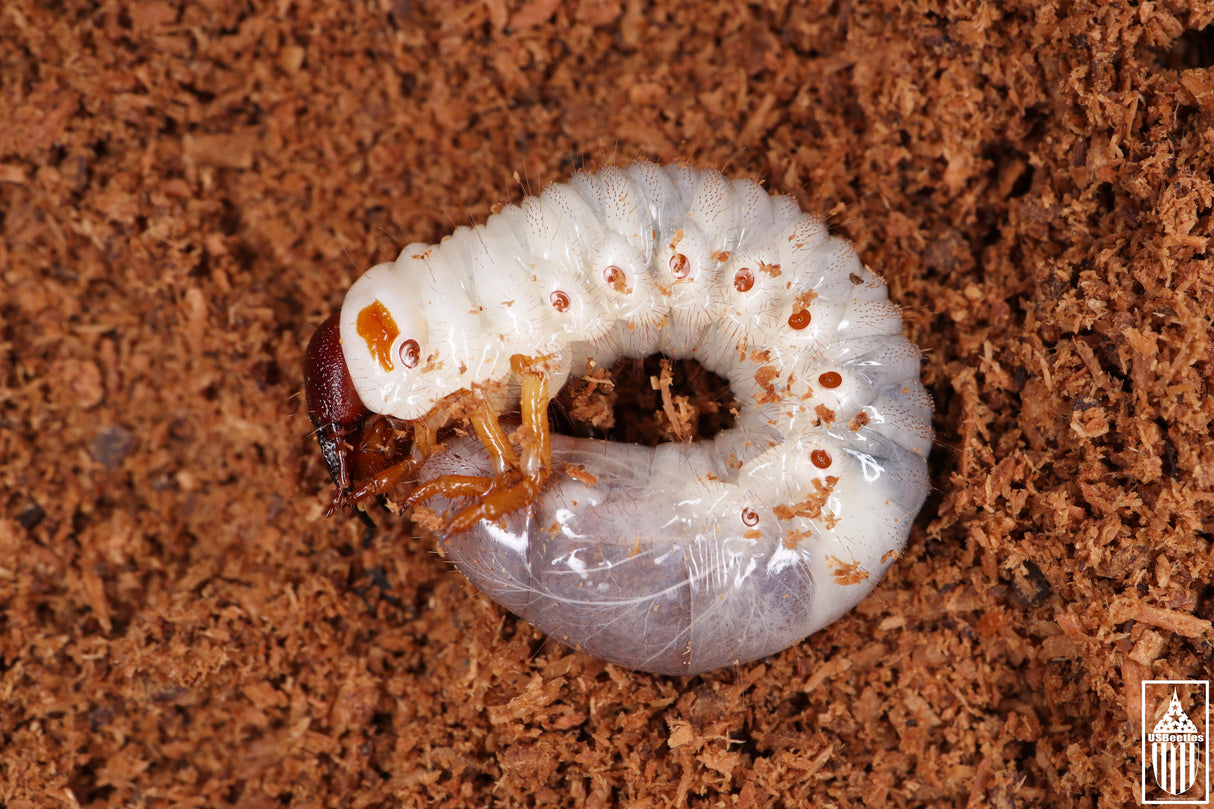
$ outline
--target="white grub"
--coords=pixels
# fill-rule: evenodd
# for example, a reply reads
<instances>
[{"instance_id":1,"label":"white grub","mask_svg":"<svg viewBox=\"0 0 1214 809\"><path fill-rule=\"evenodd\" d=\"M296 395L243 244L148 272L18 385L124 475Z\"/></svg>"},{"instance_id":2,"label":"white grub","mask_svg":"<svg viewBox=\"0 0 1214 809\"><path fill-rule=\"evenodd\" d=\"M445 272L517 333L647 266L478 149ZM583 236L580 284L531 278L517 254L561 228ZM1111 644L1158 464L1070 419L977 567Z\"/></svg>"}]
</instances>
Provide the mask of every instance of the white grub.
<instances>
[{"instance_id":1,"label":"white grub","mask_svg":"<svg viewBox=\"0 0 1214 809\"><path fill-rule=\"evenodd\" d=\"M711 170L641 163L576 175L490 217L484 225L460 228L436 246L409 244L395 261L371 268L350 290L340 319L343 351L358 393L371 410L405 419L420 419L443 397L464 389L516 390L510 356L542 357L552 395L590 360L605 368L621 357L691 358L728 380L740 406L735 425L707 441L646 447L553 435L551 476L534 504L446 539L445 551L483 592L557 639L614 663L656 673L693 674L755 659L786 648L849 611L871 590L901 550L927 492L926 458L932 441L930 400L919 380L919 352L901 333L902 320L881 279L860 263L853 248L787 197L769 195L752 180L730 180ZM427 460L420 476L493 474L490 458L475 439L465 439ZM386 367L355 329L358 314L378 301L400 327Z\"/></svg>"}]
</instances>

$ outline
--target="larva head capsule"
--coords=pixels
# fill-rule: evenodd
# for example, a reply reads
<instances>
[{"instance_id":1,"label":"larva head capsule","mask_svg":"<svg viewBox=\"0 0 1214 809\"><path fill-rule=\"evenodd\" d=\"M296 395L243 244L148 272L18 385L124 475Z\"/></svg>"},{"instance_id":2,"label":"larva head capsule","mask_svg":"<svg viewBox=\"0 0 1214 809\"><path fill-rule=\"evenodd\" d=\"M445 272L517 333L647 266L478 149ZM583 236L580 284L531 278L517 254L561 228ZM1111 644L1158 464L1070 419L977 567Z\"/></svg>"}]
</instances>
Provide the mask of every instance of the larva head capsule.
<instances>
[{"instance_id":1,"label":"larva head capsule","mask_svg":"<svg viewBox=\"0 0 1214 809\"><path fill-rule=\"evenodd\" d=\"M345 445L345 438L359 431L368 412L353 385L341 347L339 332L340 313L334 313L316 330L307 347L303 364L306 401L309 415L315 427L323 458L333 480L341 491L347 490L351 484L348 454Z\"/></svg>"},{"instance_id":2,"label":"larva head capsule","mask_svg":"<svg viewBox=\"0 0 1214 809\"><path fill-rule=\"evenodd\" d=\"M341 347L352 383L363 403L372 411L407 420L419 418L433 408L436 399L440 398L427 374L429 367L427 348L429 329L415 295L390 262L372 267L350 288L341 311L340 322Z\"/></svg>"}]
</instances>

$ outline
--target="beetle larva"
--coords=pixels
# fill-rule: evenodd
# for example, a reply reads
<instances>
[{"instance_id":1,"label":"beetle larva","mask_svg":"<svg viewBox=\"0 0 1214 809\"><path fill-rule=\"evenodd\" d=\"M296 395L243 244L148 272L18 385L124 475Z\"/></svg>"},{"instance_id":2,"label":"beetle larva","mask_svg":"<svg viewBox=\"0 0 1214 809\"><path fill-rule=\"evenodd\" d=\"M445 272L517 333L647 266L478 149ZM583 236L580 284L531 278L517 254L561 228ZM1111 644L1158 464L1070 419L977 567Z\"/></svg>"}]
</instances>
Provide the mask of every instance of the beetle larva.
<instances>
[{"instance_id":1,"label":"beetle larva","mask_svg":"<svg viewBox=\"0 0 1214 809\"><path fill-rule=\"evenodd\" d=\"M902 547L929 488L925 462L932 440L930 400L919 380L919 351L901 335L901 313L888 299L885 283L860 263L852 246L784 196L769 195L752 180L728 180L716 171L642 163L581 174L494 214L481 226L460 228L437 245L409 244L395 261L373 267L351 287L341 311L314 338L306 365L309 401L329 466L341 488L348 489L348 439L366 410L408 422L413 446L405 460L338 497L344 503L412 480L406 504L422 501L452 516L441 539L447 554L487 595L554 637L614 663L657 673L694 674L783 650L847 612L871 590ZM574 370L655 353L698 362L728 380L739 405L735 424L710 440L646 447L550 434L546 406ZM524 422L512 441L498 422L499 414L517 406ZM439 430L455 419L471 425L476 434L439 441Z\"/></svg>"}]
</instances>

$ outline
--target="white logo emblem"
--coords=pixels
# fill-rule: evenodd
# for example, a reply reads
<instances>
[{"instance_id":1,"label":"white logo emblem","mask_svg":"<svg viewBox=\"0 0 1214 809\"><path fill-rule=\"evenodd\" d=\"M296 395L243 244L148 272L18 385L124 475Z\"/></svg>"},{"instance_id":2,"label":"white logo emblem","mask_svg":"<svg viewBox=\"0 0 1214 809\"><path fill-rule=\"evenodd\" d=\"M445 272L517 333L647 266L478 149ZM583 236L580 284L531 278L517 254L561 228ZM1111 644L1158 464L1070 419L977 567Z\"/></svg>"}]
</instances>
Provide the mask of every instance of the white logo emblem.
<instances>
[{"instance_id":1,"label":"white logo emblem","mask_svg":"<svg viewBox=\"0 0 1214 809\"><path fill-rule=\"evenodd\" d=\"M1208 749L1209 727L1209 681L1142 681L1143 703L1142 787L1143 804L1182 803L1204 804L1209 802ZM1202 723L1200 728L1186 711L1185 703L1189 703L1189 710L1200 709L1194 714ZM1153 776L1149 782L1147 775L1148 768Z\"/></svg>"}]
</instances>

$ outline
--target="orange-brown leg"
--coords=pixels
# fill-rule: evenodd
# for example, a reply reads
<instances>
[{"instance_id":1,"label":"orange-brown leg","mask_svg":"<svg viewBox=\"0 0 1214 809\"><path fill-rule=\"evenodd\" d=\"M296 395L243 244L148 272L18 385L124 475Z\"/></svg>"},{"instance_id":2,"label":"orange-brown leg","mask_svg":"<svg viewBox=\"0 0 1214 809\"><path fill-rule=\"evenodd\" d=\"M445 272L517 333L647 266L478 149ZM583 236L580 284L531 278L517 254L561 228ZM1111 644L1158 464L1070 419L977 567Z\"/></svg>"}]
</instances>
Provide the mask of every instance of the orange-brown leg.
<instances>
[{"instance_id":1,"label":"orange-brown leg","mask_svg":"<svg viewBox=\"0 0 1214 809\"><path fill-rule=\"evenodd\" d=\"M494 464L495 475L501 477L511 470L519 468L519 461L516 453L483 391L475 393L477 400L477 409L470 419L473 427L482 443L486 448Z\"/></svg>"},{"instance_id":2,"label":"orange-brown leg","mask_svg":"<svg viewBox=\"0 0 1214 809\"><path fill-rule=\"evenodd\" d=\"M326 516L331 516L338 510L347 505L356 505L368 498L388 493L417 471L425 460L437 451L437 432L446 419L446 414L435 414L413 423L413 444L411 457L380 470L348 491L339 491L326 512Z\"/></svg>"},{"instance_id":3,"label":"orange-brown leg","mask_svg":"<svg viewBox=\"0 0 1214 809\"><path fill-rule=\"evenodd\" d=\"M439 429L446 423L447 417L445 413L432 412L415 423L414 441L413 445L414 456L423 459L427 458L434 454L438 448L437 434Z\"/></svg>"},{"instance_id":4,"label":"orange-brown leg","mask_svg":"<svg viewBox=\"0 0 1214 809\"><path fill-rule=\"evenodd\" d=\"M548 406L551 400L548 387L548 373L533 367L537 360L531 360L521 355L514 355L511 359L511 367L522 382L521 404L523 423L531 432L524 446L522 471L529 476L542 476L545 480L551 467L551 445L548 415Z\"/></svg>"},{"instance_id":5,"label":"orange-brown leg","mask_svg":"<svg viewBox=\"0 0 1214 809\"><path fill-rule=\"evenodd\" d=\"M326 512L326 517L332 516L337 510L347 505L356 505L367 498L386 493L400 485L403 480L416 472L424 459L413 457L379 471L360 484L357 488L347 492L339 491Z\"/></svg>"},{"instance_id":6,"label":"orange-brown leg","mask_svg":"<svg viewBox=\"0 0 1214 809\"><path fill-rule=\"evenodd\" d=\"M540 479L527 477L508 489L487 495L471 506L466 508L447 524L442 533L444 537L467 531L482 520L494 521L513 511L527 507L537 499L544 481Z\"/></svg>"},{"instance_id":7,"label":"orange-brown leg","mask_svg":"<svg viewBox=\"0 0 1214 809\"><path fill-rule=\"evenodd\" d=\"M494 476L441 475L417 487L402 503L406 506L417 505L433 497L440 496L450 499L458 497L484 497L505 485L517 482L518 457L484 394L478 391L474 394L476 402L467 417L492 460L494 469Z\"/></svg>"},{"instance_id":8,"label":"orange-brown leg","mask_svg":"<svg viewBox=\"0 0 1214 809\"><path fill-rule=\"evenodd\" d=\"M490 492L462 511L446 526L444 534L449 535L466 531L481 520L495 520L512 511L526 507L536 500L551 471L551 446L547 410L550 399L547 373L536 367L536 362L520 355L511 358L512 370L520 376L522 385L521 408L524 428L527 434L524 439L521 464L522 480L501 491Z\"/></svg>"},{"instance_id":9,"label":"orange-brown leg","mask_svg":"<svg viewBox=\"0 0 1214 809\"><path fill-rule=\"evenodd\" d=\"M449 499L460 497L481 497L491 491L497 479L489 477L454 475L443 475L432 479L414 489L402 503L404 507L415 506L433 497L440 496Z\"/></svg>"}]
</instances>

